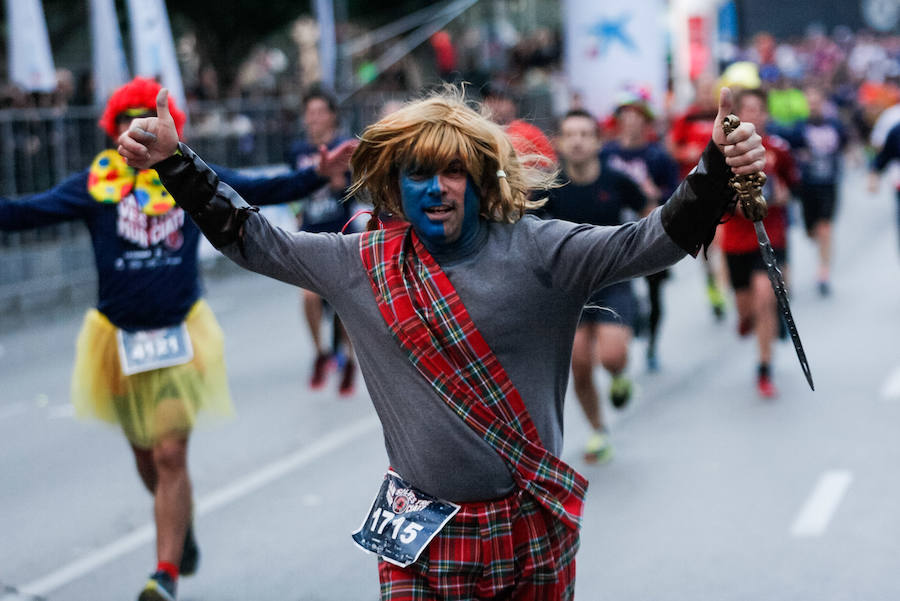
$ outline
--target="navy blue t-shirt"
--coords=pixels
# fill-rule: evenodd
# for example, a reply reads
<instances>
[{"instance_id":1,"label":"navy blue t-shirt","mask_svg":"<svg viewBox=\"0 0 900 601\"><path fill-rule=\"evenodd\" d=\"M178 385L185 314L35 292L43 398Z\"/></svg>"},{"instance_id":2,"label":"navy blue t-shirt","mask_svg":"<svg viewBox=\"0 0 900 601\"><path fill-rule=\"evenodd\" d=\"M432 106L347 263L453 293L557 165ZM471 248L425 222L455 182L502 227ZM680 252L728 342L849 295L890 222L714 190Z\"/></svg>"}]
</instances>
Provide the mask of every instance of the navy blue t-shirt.
<instances>
[{"instance_id":1,"label":"navy blue t-shirt","mask_svg":"<svg viewBox=\"0 0 900 601\"><path fill-rule=\"evenodd\" d=\"M312 192L306 199L303 206L301 230L314 233L328 232L339 233L352 216L350 203L343 201L346 190L342 190L336 194L326 185ZM305 140L298 140L292 144L286 155L286 161L292 169L305 169L318 166L319 151L316 146ZM326 145L331 151L349 138L339 136Z\"/></svg>"},{"instance_id":2,"label":"navy blue t-shirt","mask_svg":"<svg viewBox=\"0 0 900 601\"><path fill-rule=\"evenodd\" d=\"M200 230L178 205L158 217L143 214L132 194L115 204L97 202L87 189L89 169L70 177L50 190L13 200L0 198L0 230L9 231L23 230L66 221L81 220L87 225L92 241L98 276L98 309L117 327L127 330L155 329L181 323L202 292L197 260ZM212 166L222 181L230 185L251 204L262 205L289 202L327 184L312 169L273 177L250 177L225 168Z\"/></svg>"},{"instance_id":3,"label":"navy blue t-shirt","mask_svg":"<svg viewBox=\"0 0 900 601\"><path fill-rule=\"evenodd\" d=\"M595 225L618 225L623 223L623 214L625 209L630 209L639 214L645 207L647 201L642 192L632 180L617 171L602 169L598 178L589 184L577 184L568 180L563 173L564 179L567 183L550 191L544 210L549 217L560 219L576 223L585 223Z\"/></svg>"},{"instance_id":4,"label":"navy blue t-shirt","mask_svg":"<svg viewBox=\"0 0 900 601\"><path fill-rule=\"evenodd\" d=\"M649 143L637 148L625 148L617 141L613 140L605 144L600 153L601 164L606 168L622 172L640 185L649 179L661 193L659 204L665 203L680 183L678 163L657 143Z\"/></svg>"},{"instance_id":5,"label":"navy blue t-shirt","mask_svg":"<svg viewBox=\"0 0 900 601\"><path fill-rule=\"evenodd\" d=\"M847 138L845 129L839 120L833 118L811 119L799 123L785 136L798 157L801 170L802 180L805 184L824 185L835 185L839 179L841 152L846 144Z\"/></svg>"}]
</instances>

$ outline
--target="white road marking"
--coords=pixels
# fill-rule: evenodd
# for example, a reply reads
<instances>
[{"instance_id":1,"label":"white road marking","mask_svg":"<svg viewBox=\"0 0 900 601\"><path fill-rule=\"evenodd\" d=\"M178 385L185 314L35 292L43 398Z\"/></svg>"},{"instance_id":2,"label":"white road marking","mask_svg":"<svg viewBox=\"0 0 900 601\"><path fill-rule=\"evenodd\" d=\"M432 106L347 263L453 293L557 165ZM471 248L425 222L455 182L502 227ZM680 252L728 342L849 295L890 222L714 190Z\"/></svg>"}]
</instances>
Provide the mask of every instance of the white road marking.
<instances>
[{"instance_id":1,"label":"white road marking","mask_svg":"<svg viewBox=\"0 0 900 601\"><path fill-rule=\"evenodd\" d=\"M199 517L237 500L347 444L357 440L361 436L376 428L379 423L376 417L369 417L327 435L305 447L199 499L195 508L195 515ZM17 588L25 595L43 596L154 540L155 528L153 524L147 524L116 540L32 582ZM18 596L7 595L0 597L0 601L14 601Z\"/></svg>"},{"instance_id":2,"label":"white road marking","mask_svg":"<svg viewBox=\"0 0 900 601\"><path fill-rule=\"evenodd\" d=\"M827 528L834 514L841 502L853 478L852 474L845 470L831 470L824 473L820 478L816 486L795 520L791 528L791 534L795 537L813 537L822 535Z\"/></svg>"},{"instance_id":3,"label":"white road marking","mask_svg":"<svg viewBox=\"0 0 900 601\"><path fill-rule=\"evenodd\" d=\"M28 408L26 403L20 402L16 402L6 406L0 407L0 419L12 417L24 413Z\"/></svg>"},{"instance_id":4,"label":"white road marking","mask_svg":"<svg viewBox=\"0 0 900 601\"><path fill-rule=\"evenodd\" d=\"M900 401L900 367L897 367L886 380L881 391L881 399L888 401Z\"/></svg>"}]
</instances>

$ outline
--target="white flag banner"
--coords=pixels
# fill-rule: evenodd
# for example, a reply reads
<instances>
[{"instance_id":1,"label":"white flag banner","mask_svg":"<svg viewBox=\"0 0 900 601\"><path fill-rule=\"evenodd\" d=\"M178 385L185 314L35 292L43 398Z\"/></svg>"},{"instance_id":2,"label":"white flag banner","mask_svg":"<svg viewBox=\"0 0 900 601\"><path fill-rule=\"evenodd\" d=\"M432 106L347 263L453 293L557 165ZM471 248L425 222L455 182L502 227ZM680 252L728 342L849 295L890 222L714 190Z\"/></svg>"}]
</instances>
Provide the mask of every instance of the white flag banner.
<instances>
[{"instance_id":1,"label":"white flag banner","mask_svg":"<svg viewBox=\"0 0 900 601\"><path fill-rule=\"evenodd\" d=\"M6 0L7 13L9 76L11 81L28 91L52 92L57 84L54 64L42 6L40 0Z\"/></svg>"},{"instance_id":2,"label":"white flag banner","mask_svg":"<svg viewBox=\"0 0 900 601\"><path fill-rule=\"evenodd\" d=\"M181 110L186 111L185 95L166 8L163 0L128 0L134 68L135 74L139 76L156 78L164 87L168 88Z\"/></svg>"},{"instance_id":3,"label":"white flag banner","mask_svg":"<svg viewBox=\"0 0 900 601\"><path fill-rule=\"evenodd\" d=\"M600 118L610 113L620 92L627 87L644 88L650 91L653 108L658 113L662 106L666 90L667 71L666 60L666 6L664 0L564 0L565 47L565 66L571 94L578 94L584 107Z\"/></svg>"},{"instance_id":4,"label":"white flag banner","mask_svg":"<svg viewBox=\"0 0 900 601\"><path fill-rule=\"evenodd\" d=\"M104 104L114 90L130 80L115 8L114 0L90 0L90 17L92 44L94 91L94 99L97 104Z\"/></svg>"},{"instance_id":5,"label":"white flag banner","mask_svg":"<svg viewBox=\"0 0 900 601\"><path fill-rule=\"evenodd\" d=\"M334 0L315 0L314 4L316 20L319 27L319 41L318 46L321 77L323 83L330 89L334 89L337 59L337 52L334 11Z\"/></svg>"}]
</instances>

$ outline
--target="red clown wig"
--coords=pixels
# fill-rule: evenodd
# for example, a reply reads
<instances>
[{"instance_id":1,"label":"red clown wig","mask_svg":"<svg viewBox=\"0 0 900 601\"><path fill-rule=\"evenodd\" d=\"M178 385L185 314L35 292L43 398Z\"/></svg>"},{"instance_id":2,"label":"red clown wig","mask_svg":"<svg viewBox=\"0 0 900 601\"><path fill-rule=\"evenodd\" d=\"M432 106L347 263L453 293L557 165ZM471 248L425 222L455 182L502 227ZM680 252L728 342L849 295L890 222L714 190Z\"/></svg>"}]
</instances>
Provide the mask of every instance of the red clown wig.
<instances>
[{"instance_id":1,"label":"red clown wig","mask_svg":"<svg viewBox=\"0 0 900 601\"><path fill-rule=\"evenodd\" d=\"M156 97L162 86L152 78L135 77L132 81L120 87L112 94L98 123L101 128L114 140L118 137L117 117L130 109L144 109L155 112L156 106ZM182 138L183 128L186 121L186 115L178 109L172 96L169 95L168 104L179 138Z\"/></svg>"}]
</instances>

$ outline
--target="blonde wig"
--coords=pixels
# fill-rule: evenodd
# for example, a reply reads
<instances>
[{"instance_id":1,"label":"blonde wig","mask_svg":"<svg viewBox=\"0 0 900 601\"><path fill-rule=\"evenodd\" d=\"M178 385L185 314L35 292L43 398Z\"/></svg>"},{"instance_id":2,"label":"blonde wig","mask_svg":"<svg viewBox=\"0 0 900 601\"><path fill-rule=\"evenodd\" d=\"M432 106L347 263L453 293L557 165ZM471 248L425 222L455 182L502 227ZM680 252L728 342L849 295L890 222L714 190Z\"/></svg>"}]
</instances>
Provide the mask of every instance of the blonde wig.
<instances>
[{"instance_id":1,"label":"blonde wig","mask_svg":"<svg viewBox=\"0 0 900 601\"><path fill-rule=\"evenodd\" d=\"M539 168L548 164L543 157L518 157L508 137L500 127L466 104L463 89L447 86L427 98L411 102L366 128L351 159L353 182L348 195L357 194L374 205L374 216L387 212L403 216L399 183L402 169L413 168L433 173L440 173L458 158L479 190L481 202L480 214L489 221L515 222L523 216L526 210L539 208L546 200L532 200L529 195L532 190L546 190L554 185L556 171ZM376 226L377 219L373 217L369 224L370 230Z\"/></svg>"}]
</instances>

